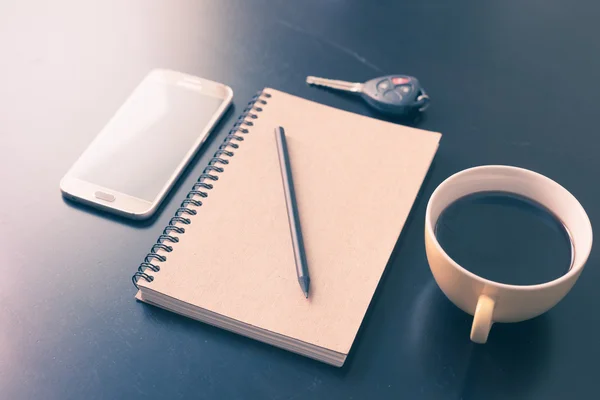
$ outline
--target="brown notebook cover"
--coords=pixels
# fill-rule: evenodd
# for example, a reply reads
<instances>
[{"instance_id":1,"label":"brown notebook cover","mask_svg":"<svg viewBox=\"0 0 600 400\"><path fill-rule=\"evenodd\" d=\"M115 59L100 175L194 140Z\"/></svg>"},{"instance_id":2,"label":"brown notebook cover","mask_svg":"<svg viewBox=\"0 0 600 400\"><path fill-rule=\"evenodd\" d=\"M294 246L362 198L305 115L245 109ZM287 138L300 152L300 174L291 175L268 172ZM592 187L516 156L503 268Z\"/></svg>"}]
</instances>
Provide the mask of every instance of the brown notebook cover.
<instances>
[{"instance_id":1,"label":"brown notebook cover","mask_svg":"<svg viewBox=\"0 0 600 400\"><path fill-rule=\"evenodd\" d=\"M208 195L205 199L200 193L189 196L202 202L202 206L186 205L196 215L180 214L190 221L174 221L185 233L167 230L168 235L180 239L176 244L164 236L162 241L173 250L156 248L156 256L146 260L161 269L156 273L151 266L138 274L139 300L338 366L345 361L382 274L438 147L441 134L402 126L335 109L266 87L240 120L244 122L228 137L214 165L224 171L209 169L201 181L213 185L212 189L195 187ZM298 285L274 133L276 126L285 127L311 280L310 297L306 300Z\"/></svg>"}]
</instances>

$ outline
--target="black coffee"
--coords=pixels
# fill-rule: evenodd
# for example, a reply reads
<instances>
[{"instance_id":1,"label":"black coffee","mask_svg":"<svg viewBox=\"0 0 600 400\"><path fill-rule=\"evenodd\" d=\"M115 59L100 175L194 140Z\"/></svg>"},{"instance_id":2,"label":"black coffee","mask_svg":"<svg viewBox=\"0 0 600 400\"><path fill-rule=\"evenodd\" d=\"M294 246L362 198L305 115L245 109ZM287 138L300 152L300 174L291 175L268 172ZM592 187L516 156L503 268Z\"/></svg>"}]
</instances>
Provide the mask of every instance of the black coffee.
<instances>
[{"instance_id":1,"label":"black coffee","mask_svg":"<svg viewBox=\"0 0 600 400\"><path fill-rule=\"evenodd\" d=\"M447 254L461 266L479 276L497 282L518 285L531 285L552 281L568 272L571 262L571 244L568 233L563 225L554 215L541 205L524 197L504 192L481 192L458 199L442 212L436 224L435 231L438 241Z\"/></svg>"}]
</instances>

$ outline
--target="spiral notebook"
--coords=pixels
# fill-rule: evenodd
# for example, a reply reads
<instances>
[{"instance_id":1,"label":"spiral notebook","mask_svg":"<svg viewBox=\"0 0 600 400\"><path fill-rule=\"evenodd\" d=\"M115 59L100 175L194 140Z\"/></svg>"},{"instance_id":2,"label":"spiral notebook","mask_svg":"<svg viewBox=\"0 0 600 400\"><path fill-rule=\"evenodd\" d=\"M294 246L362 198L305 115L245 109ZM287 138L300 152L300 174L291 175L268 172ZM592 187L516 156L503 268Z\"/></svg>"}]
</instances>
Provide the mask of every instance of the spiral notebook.
<instances>
[{"instance_id":1,"label":"spiral notebook","mask_svg":"<svg viewBox=\"0 0 600 400\"><path fill-rule=\"evenodd\" d=\"M344 363L393 249L438 147L440 134L381 121L322 105L266 87L251 101L179 209L133 277L141 301L337 366ZM276 126L285 127L311 280L309 300L304 297L298 284L274 132Z\"/></svg>"}]
</instances>

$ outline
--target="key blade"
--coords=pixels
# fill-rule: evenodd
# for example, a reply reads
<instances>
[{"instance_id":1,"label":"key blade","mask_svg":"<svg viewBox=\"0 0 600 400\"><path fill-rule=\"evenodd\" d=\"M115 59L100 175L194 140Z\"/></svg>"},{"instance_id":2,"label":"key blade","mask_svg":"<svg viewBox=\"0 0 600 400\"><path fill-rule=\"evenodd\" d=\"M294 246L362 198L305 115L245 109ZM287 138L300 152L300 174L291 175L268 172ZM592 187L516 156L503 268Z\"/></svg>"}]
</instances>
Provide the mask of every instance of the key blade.
<instances>
[{"instance_id":1,"label":"key blade","mask_svg":"<svg viewBox=\"0 0 600 400\"><path fill-rule=\"evenodd\" d=\"M322 78L311 76L306 77L306 82L311 85L315 85L339 90L352 92L357 93L362 92L363 87L363 83L349 82L345 81Z\"/></svg>"}]
</instances>

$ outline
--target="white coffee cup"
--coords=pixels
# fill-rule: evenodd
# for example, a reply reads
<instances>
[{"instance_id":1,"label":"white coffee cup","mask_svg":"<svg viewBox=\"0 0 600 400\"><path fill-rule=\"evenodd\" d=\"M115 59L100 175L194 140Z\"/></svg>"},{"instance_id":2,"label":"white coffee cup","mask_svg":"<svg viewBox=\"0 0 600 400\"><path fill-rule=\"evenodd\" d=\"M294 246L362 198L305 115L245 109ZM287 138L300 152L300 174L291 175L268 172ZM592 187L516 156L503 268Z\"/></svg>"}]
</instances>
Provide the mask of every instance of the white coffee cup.
<instances>
[{"instance_id":1,"label":"white coffee cup","mask_svg":"<svg viewBox=\"0 0 600 400\"><path fill-rule=\"evenodd\" d=\"M525 169L509 166L491 165L471 168L452 175L438 186L428 202L425 221L425 238L427 258L435 280L443 292L453 303L464 311L474 316L471 333L471 340L478 343L486 343L493 322L519 322L535 317L549 310L561 300L571 289L581 273L590 253L593 239L591 223L583 207L571 193L554 181L540 174ZM569 271L564 275L556 279L545 283L533 285L512 285L491 281L474 274L453 261L440 245L435 235L435 227L440 214L453 202L467 195L485 191L504 191L524 196L544 206L562 222L570 236L572 248L572 262Z\"/></svg>"}]
</instances>

